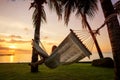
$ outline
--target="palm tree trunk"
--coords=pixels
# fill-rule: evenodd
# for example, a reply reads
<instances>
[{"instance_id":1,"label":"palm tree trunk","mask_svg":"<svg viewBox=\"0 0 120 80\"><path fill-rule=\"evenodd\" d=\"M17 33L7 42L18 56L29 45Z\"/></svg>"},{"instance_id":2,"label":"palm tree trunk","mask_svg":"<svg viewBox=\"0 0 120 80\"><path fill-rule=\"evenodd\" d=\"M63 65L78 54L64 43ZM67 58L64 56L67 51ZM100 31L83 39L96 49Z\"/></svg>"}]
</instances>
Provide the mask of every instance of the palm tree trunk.
<instances>
[{"instance_id":1,"label":"palm tree trunk","mask_svg":"<svg viewBox=\"0 0 120 80\"><path fill-rule=\"evenodd\" d=\"M98 43L94 33L93 32L87 20L86 16L82 15L82 14L81 12L82 17L83 17L89 31L95 44L96 48L98 52L98 54L100 58L100 59L104 58L101 50Z\"/></svg>"},{"instance_id":2,"label":"palm tree trunk","mask_svg":"<svg viewBox=\"0 0 120 80\"><path fill-rule=\"evenodd\" d=\"M40 32L39 34L40 27L35 27L34 37L34 41L38 44L39 44L39 38ZM37 51L33 48L32 53L32 63L34 63L38 61L38 55ZM31 72L38 72L38 65L34 66L31 66Z\"/></svg>"},{"instance_id":3,"label":"palm tree trunk","mask_svg":"<svg viewBox=\"0 0 120 80\"><path fill-rule=\"evenodd\" d=\"M112 48L113 56L114 60L115 74L115 80L120 80L120 28L119 23L117 17L118 16L114 16L114 18L113 16L107 24L107 27L110 40ZM100 0L102 7L105 18L106 18L112 14L114 14L115 13L111 0Z\"/></svg>"},{"instance_id":4,"label":"palm tree trunk","mask_svg":"<svg viewBox=\"0 0 120 80\"><path fill-rule=\"evenodd\" d=\"M37 7L36 6L36 10L38 10L38 14L35 14L38 16L34 18L36 18L36 19L34 23L36 24L34 24L35 26L34 39L34 40L39 46L39 42L40 38L39 39L40 35L40 31L41 21L41 5L38 3L36 3ZM32 54L32 61L30 62L34 63L38 61L38 53L33 47ZM31 66L31 72L38 72L38 65L34 66ZM35 0L35 1L36 1L37 0Z\"/></svg>"}]
</instances>

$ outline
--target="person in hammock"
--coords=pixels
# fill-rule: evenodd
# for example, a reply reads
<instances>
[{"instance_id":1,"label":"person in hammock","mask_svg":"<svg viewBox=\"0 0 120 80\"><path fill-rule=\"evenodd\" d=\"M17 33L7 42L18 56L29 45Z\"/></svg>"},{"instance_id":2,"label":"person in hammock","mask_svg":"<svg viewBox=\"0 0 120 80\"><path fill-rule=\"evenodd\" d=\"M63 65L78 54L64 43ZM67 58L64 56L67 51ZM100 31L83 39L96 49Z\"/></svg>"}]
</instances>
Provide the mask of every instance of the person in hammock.
<instances>
[{"instance_id":1,"label":"person in hammock","mask_svg":"<svg viewBox=\"0 0 120 80\"><path fill-rule=\"evenodd\" d=\"M45 62L46 58L42 56L40 56L40 60L34 63L29 63L29 65L35 67L36 65L40 65ZM54 45L53 44L51 52L53 52L57 47L58 46Z\"/></svg>"}]
</instances>

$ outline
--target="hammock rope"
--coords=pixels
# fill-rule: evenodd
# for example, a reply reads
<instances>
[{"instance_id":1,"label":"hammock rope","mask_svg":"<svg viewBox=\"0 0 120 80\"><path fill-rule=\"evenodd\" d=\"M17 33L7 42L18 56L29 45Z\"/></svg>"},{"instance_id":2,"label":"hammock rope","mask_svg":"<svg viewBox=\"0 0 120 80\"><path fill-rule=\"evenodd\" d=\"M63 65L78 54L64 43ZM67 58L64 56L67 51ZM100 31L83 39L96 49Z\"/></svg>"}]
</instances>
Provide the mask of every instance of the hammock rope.
<instances>
[{"instance_id":1,"label":"hammock rope","mask_svg":"<svg viewBox=\"0 0 120 80\"><path fill-rule=\"evenodd\" d=\"M92 50L94 46L94 42L89 32L85 29L83 30L73 30L74 32L79 38L88 49L92 52ZM115 13L110 15L105 19L105 20L103 24L98 28L95 30L93 30L96 37L97 35L98 34L99 34L100 29L101 29L107 24L105 23L109 23L113 17L117 16L117 14Z\"/></svg>"},{"instance_id":2,"label":"hammock rope","mask_svg":"<svg viewBox=\"0 0 120 80\"><path fill-rule=\"evenodd\" d=\"M71 31L68 35L60 44L52 53L50 56L34 41L33 42L33 47L38 51L39 55L42 55L40 56L45 57L45 61L44 62L47 67L51 68L55 68L60 65L69 64L76 62L77 62L87 56L89 57L91 54L91 52L89 50L76 35L72 30L69 31Z\"/></svg>"},{"instance_id":3,"label":"hammock rope","mask_svg":"<svg viewBox=\"0 0 120 80\"><path fill-rule=\"evenodd\" d=\"M85 29L83 30L73 30L73 31L76 35L83 43L83 44L87 46L87 48L91 51L94 45L94 41L93 41L91 36L89 32ZM105 20L103 24L98 28L95 30L94 34L99 34L100 29L102 29L106 24L106 23L110 22L111 18L115 17L116 16L118 15L115 13L110 15L105 19ZM41 46L43 50L47 53L47 51L44 46L42 42L40 41L39 41Z\"/></svg>"},{"instance_id":4,"label":"hammock rope","mask_svg":"<svg viewBox=\"0 0 120 80\"><path fill-rule=\"evenodd\" d=\"M92 50L94 46L94 42L90 34L87 30L73 30L74 32L77 36L83 43L92 53Z\"/></svg>"},{"instance_id":5,"label":"hammock rope","mask_svg":"<svg viewBox=\"0 0 120 80\"><path fill-rule=\"evenodd\" d=\"M43 50L47 53L47 51L44 46L42 42L40 41L39 41L41 46Z\"/></svg>"},{"instance_id":6,"label":"hammock rope","mask_svg":"<svg viewBox=\"0 0 120 80\"><path fill-rule=\"evenodd\" d=\"M103 24L98 28L96 29L95 34L98 34L100 30L101 29L107 24L105 23L109 23L112 19L113 17L117 16L117 13L112 13L114 14L109 15L105 20Z\"/></svg>"},{"instance_id":7,"label":"hammock rope","mask_svg":"<svg viewBox=\"0 0 120 80\"><path fill-rule=\"evenodd\" d=\"M39 41L41 45L41 48L33 39L33 48L35 48L38 52L39 55L47 59L44 62L47 67L52 68L56 68L58 65L63 64L68 64L72 63L77 62L87 56L89 57L90 56L92 51L91 51L94 46L94 42L89 32L87 31L83 30L85 31L77 30L70 30L71 32L62 42L55 51L53 51L52 55L49 56L46 51L46 50L41 41ZM107 17L102 25L98 28L97 27L97 31L96 29L94 33L96 37L97 33L98 35L101 28L102 29L105 25L105 24L110 22L113 17L117 16L116 12L115 14L113 14ZM85 33L87 32L87 34Z\"/></svg>"}]
</instances>

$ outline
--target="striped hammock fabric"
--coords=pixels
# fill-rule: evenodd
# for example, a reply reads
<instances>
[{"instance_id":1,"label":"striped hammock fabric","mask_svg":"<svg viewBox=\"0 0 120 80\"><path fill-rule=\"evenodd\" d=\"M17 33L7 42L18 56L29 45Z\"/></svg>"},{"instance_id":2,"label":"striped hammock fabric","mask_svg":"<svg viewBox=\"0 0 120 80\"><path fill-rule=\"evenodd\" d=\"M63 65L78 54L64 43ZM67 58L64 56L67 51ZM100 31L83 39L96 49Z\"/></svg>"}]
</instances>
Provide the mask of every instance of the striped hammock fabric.
<instances>
[{"instance_id":1,"label":"striped hammock fabric","mask_svg":"<svg viewBox=\"0 0 120 80\"><path fill-rule=\"evenodd\" d=\"M48 53L44 53L46 52L36 44L33 45L38 47L35 47L36 49L42 56L47 57L47 58L44 63L45 63L46 66L50 68L55 68L60 65L69 64L76 62L77 62L87 56L89 57L91 54L91 53L86 47L78 38L72 30L71 31L68 35L61 43L49 57L47 54Z\"/></svg>"}]
</instances>

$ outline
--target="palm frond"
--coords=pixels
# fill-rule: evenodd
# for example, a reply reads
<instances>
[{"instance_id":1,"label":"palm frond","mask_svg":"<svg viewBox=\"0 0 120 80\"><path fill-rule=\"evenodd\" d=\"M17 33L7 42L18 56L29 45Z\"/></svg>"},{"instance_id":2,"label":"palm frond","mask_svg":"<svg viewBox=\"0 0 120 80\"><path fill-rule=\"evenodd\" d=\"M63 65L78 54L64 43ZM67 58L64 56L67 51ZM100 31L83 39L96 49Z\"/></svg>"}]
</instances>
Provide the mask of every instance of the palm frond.
<instances>
[{"instance_id":1,"label":"palm frond","mask_svg":"<svg viewBox=\"0 0 120 80\"><path fill-rule=\"evenodd\" d=\"M46 18L46 14L43 6L41 6L41 21L43 22L47 22Z\"/></svg>"},{"instance_id":2,"label":"palm frond","mask_svg":"<svg viewBox=\"0 0 120 80\"><path fill-rule=\"evenodd\" d=\"M46 22L46 14L44 10L44 6L42 6L44 2L43 1L43 0L42 1L36 0L34 1L34 5L31 6L35 8L32 18L33 20L34 27L39 26L40 26L41 21L42 22Z\"/></svg>"},{"instance_id":3,"label":"palm frond","mask_svg":"<svg viewBox=\"0 0 120 80\"><path fill-rule=\"evenodd\" d=\"M39 15L38 16L38 11L39 10L35 9L32 17L34 26L35 28L38 23L38 19Z\"/></svg>"},{"instance_id":4,"label":"palm frond","mask_svg":"<svg viewBox=\"0 0 120 80\"><path fill-rule=\"evenodd\" d=\"M76 15L82 14L79 12L81 12L86 15L90 17L92 17L96 14L95 13L98 9L97 4L97 0L78 0L77 9Z\"/></svg>"},{"instance_id":5,"label":"palm frond","mask_svg":"<svg viewBox=\"0 0 120 80\"><path fill-rule=\"evenodd\" d=\"M75 12L77 9L76 15L81 15L81 13L86 15L90 17L92 17L96 14L95 13L98 9L97 4L97 0L61 0L62 2L63 7L64 5L64 19L66 24L68 24L70 15L71 15L71 12Z\"/></svg>"},{"instance_id":6,"label":"palm frond","mask_svg":"<svg viewBox=\"0 0 120 80\"><path fill-rule=\"evenodd\" d=\"M51 9L55 10L58 16L59 21L62 17L62 10L61 1L59 0L47 0L47 3L50 9L53 10Z\"/></svg>"},{"instance_id":7,"label":"palm frond","mask_svg":"<svg viewBox=\"0 0 120 80\"><path fill-rule=\"evenodd\" d=\"M65 24L68 25L69 19L72 11L73 12L74 12L76 8L76 4L77 2L76 1L78 0L62 0L62 4L64 7L63 6L64 10L64 16Z\"/></svg>"},{"instance_id":8,"label":"palm frond","mask_svg":"<svg viewBox=\"0 0 120 80\"><path fill-rule=\"evenodd\" d=\"M120 0L114 4L114 8L116 13L120 15Z\"/></svg>"},{"instance_id":9,"label":"palm frond","mask_svg":"<svg viewBox=\"0 0 120 80\"><path fill-rule=\"evenodd\" d=\"M70 14L71 16L71 6L67 6L65 7L64 18L65 24L68 25Z\"/></svg>"}]
</instances>

